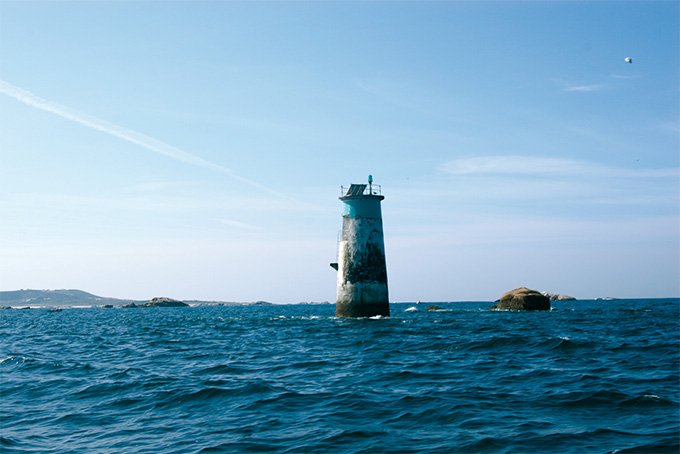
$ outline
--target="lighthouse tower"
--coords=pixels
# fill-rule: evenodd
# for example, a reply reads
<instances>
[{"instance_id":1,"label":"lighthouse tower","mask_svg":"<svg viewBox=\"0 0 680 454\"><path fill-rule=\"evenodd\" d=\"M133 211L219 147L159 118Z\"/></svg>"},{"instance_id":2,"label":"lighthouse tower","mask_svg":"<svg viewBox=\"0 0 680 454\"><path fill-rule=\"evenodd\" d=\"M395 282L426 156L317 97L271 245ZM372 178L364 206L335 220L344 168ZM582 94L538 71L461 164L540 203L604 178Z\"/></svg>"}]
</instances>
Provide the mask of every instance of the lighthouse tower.
<instances>
[{"instance_id":1,"label":"lighthouse tower","mask_svg":"<svg viewBox=\"0 0 680 454\"><path fill-rule=\"evenodd\" d=\"M337 290L336 317L353 317L390 316L381 208L381 202L384 198L380 193L380 187L372 185L372 176L369 175L368 184L351 184L339 199L343 202L343 215L342 235L339 246L338 263L331 264L337 271Z\"/></svg>"}]
</instances>

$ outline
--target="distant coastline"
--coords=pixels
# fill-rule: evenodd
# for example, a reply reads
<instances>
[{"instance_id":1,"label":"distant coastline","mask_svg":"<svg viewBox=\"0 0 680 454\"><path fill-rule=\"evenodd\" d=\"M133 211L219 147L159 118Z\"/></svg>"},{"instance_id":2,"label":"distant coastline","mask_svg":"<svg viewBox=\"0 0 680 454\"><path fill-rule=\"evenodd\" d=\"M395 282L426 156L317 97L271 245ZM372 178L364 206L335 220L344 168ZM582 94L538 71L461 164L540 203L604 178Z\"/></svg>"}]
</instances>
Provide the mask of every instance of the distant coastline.
<instances>
[{"instance_id":1,"label":"distant coastline","mask_svg":"<svg viewBox=\"0 0 680 454\"><path fill-rule=\"evenodd\" d=\"M159 297L148 300L135 300L99 296L80 290L72 289L39 290L35 289L24 289L9 291L0 291L0 309L45 308L82 308L95 307L108 308L139 307L148 307L150 302ZM264 301L241 302L231 301L183 300L181 302L189 306L270 306L280 304ZM606 297L581 299L554 294L548 294L553 301L579 300L584 301L613 301L630 298ZM328 301L310 302L286 303L291 304L304 305L335 304ZM656 298L631 298L633 299L673 299L678 297ZM406 301L400 302L394 301L390 304L400 303L409 304L416 304L413 302ZM455 301L439 301L438 303ZM428 304L425 302L418 302L422 304Z\"/></svg>"},{"instance_id":2,"label":"distant coastline","mask_svg":"<svg viewBox=\"0 0 680 454\"><path fill-rule=\"evenodd\" d=\"M120 307L134 305L141 308L151 300L132 300L98 296L81 290L71 289L41 290L27 289L11 291L0 291L0 308L41 308L64 307ZM218 301L184 300L182 302L190 306L232 306L255 305L274 305L266 301L242 302ZM309 304L329 304L328 302L308 303Z\"/></svg>"}]
</instances>

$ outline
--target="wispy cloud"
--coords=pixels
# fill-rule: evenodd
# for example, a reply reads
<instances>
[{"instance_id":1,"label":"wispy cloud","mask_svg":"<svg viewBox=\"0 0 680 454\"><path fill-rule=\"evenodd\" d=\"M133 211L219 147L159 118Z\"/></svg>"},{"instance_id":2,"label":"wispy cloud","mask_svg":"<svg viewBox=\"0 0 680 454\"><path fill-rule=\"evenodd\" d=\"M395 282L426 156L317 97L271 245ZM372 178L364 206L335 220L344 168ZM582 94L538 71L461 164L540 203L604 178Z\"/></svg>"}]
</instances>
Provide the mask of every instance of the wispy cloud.
<instances>
[{"instance_id":1,"label":"wispy cloud","mask_svg":"<svg viewBox=\"0 0 680 454\"><path fill-rule=\"evenodd\" d=\"M545 157L517 156L483 156L485 157L464 158L445 162L439 166L439 170L444 173L454 175L475 175L514 176L521 177L532 174L536 175L541 174L545 175L569 177L588 176L610 176L634 178L667 177L680 177L680 171L674 168L654 169L629 169L610 166L588 161Z\"/></svg>"},{"instance_id":2,"label":"wispy cloud","mask_svg":"<svg viewBox=\"0 0 680 454\"><path fill-rule=\"evenodd\" d=\"M611 77L615 79L624 79L628 80L633 79L637 79L642 78L642 75L626 75L616 74L612 74Z\"/></svg>"},{"instance_id":3,"label":"wispy cloud","mask_svg":"<svg viewBox=\"0 0 680 454\"><path fill-rule=\"evenodd\" d=\"M169 182L148 182L124 188L124 192L133 193L150 193L164 191L177 185L177 183Z\"/></svg>"},{"instance_id":4,"label":"wispy cloud","mask_svg":"<svg viewBox=\"0 0 680 454\"><path fill-rule=\"evenodd\" d=\"M226 219L218 219L218 222L224 225L240 230L259 231L263 230L263 228L259 226L254 225L239 221L232 220Z\"/></svg>"},{"instance_id":5,"label":"wispy cloud","mask_svg":"<svg viewBox=\"0 0 680 454\"><path fill-rule=\"evenodd\" d=\"M608 87L606 83L580 84L575 84L571 82L565 80L561 78L551 78L550 80L557 85L561 87L561 91L570 92L596 92Z\"/></svg>"},{"instance_id":6,"label":"wispy cloud","mask_svg":"<svg viewBox=\"0 0 680 454\"><path fill-rule=\"evenodd\" d=\"M593 84L589 85L580 85L568 86L562 89L563 91L572 92L588 92L599 91L606 86L603 84Z\"/></svg>"},{"instance_id":7,"label":"wispy cloud","mask_svg":"<svg viewBox=\"0 0 680 454\"><path fill-rule=\"evenodd\" d=\"M220 173L230 178L282 198L293 199L280 192L241 176L229 169L172 146L166 143L129 129L125 128L95 117L72 109L62 105L45 100L28 91L0 79L0 92L34 108L49 112L82 125L122 139L173 159Z\"/></svg>"}]
</instances>

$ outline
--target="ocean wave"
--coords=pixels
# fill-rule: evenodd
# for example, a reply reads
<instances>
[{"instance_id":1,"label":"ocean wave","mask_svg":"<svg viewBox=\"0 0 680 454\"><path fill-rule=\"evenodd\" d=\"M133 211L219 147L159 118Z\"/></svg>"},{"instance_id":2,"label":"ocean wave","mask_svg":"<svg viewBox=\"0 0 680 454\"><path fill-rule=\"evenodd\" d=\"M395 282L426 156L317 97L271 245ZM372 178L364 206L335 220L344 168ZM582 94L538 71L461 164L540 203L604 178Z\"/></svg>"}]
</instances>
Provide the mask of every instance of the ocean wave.
<instances>
[{"instance_id":1,"label":"ocean wave","mask_svg":"<svg viewBox=\"0 0 680 454\"><path fill-rule=\"evenodd\" d=\"M655 395L644 395L636 397L620 402L620 407L636 407L659 406L668 406L673 407L677 409L680 404L676 401L671 399L665 398Z\"/></svg>"},{"instance_id":2,"label":"ocean wave","mask_svg":"<svg viewBox=\"0 0 680 454\"><path fill-rule=\"evenodd\" d=\"M190 312L154 310L139 312L88 310L62 312L59 317L7 310L0 359L3 425L2 452L89 452L104 454L133 451L141 453L255 452L292 453L314 452L429 453L471 452L643 452L647 449L668 452L677 447L679 375L677 306L657 308L641 317L620 310L621 301L604 308L605 302L592 308L577 302L563 310L541 316L486 311L489 304L443 304L448 311L434 313L398 312L393 318L351 320L334 318L331 307L195 307Z\"/></svg>"}]
</instances>

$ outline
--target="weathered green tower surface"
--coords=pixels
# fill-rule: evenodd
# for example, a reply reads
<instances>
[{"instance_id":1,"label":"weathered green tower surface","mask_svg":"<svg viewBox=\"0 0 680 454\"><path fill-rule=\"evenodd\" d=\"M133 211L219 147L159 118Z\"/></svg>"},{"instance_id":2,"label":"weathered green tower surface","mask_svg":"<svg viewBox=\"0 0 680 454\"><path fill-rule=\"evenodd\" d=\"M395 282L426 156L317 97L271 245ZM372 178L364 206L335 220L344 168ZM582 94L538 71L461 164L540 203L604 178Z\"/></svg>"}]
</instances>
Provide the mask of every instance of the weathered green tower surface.
<instances>
[{"instance_id":1,"label":"weathered green tower surface","mask_svg":"<svg viewBox=\"0 0 680 454\"><path fill-rule=\"evenodd\" d=\"M388 295L387 276L381 208L381 201L385 198L380 193L380 187L372 185L372 177L369 175L369 184L352 184L339 199L343 202L343 213L342 236L339 244L338 263L331 265L338 270L337 286L336 317L359 317L390 316Z\"/></svg>"}]
</instances>

